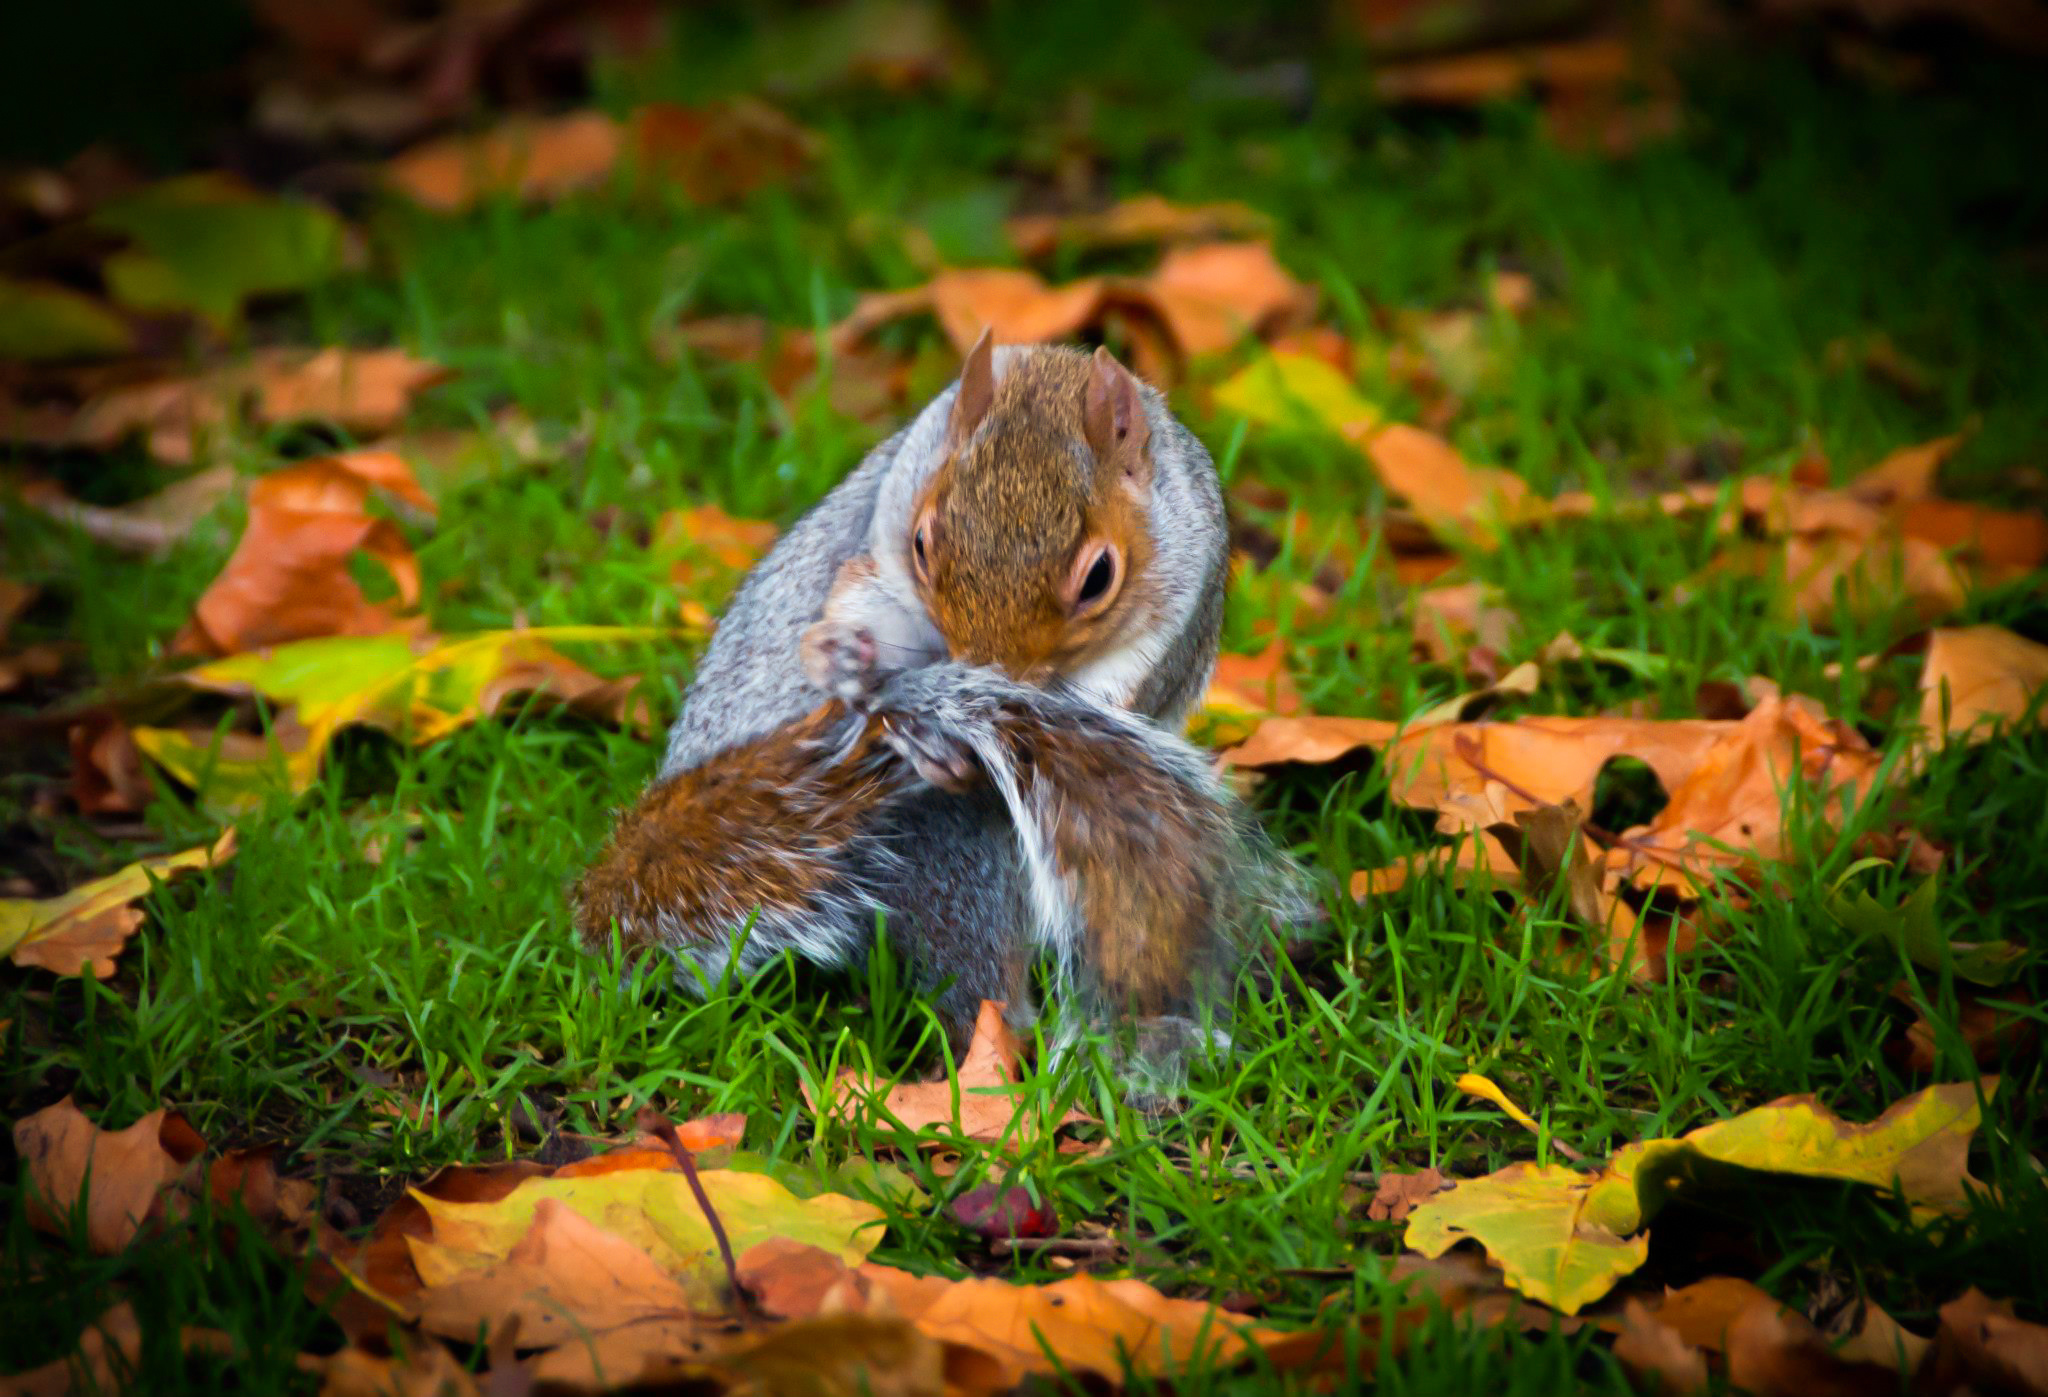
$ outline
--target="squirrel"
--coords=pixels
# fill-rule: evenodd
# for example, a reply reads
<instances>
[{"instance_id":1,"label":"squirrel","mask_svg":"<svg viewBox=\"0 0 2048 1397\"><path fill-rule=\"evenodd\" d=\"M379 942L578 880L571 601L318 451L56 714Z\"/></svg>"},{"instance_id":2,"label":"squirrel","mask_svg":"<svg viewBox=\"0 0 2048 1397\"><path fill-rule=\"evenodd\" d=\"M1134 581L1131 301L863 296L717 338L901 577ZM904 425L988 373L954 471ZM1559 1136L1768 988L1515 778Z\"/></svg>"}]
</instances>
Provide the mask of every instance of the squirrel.
<instances>
[{"instance_id":1,"label":"squirrel","mask_svg":"<svg viewBox=\"0 0 2048 1397\"><path fill-rule=\"evenodd\" d=\"M737 931L743 970L789 950L831 965L859 959L879 913L959 1034L982 999L1004 1000L1015 1023L1029 1021L1028 969L1036 949L1052 948L1064 982L1090 986L1102 1010L1185 1018L1257 914L1309 915L1291 868L1174 731L1206 688L1218 647L1229 554L1220 485L1208 454L1164 404L1109 354L1045 346L995 347L984 333L955 383L803 517L741 584L699 667L654 783L578 888L578 922L587 945L606 945L615 926L631 948L660 947L714 980L729 964Z\"/></svg>"}]
</instances>

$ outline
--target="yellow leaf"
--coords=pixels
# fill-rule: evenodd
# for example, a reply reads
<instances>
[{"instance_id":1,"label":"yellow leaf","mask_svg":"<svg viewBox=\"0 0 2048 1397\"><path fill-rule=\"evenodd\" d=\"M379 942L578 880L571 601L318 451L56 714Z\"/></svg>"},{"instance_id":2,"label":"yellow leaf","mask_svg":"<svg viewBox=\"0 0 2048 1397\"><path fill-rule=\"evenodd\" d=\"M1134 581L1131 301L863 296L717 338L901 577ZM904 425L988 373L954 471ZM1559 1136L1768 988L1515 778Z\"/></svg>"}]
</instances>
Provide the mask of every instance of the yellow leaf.
<instances>
[{"instance_id":1,"label":"yellow leaf","mask_svg":"<svg viewBox=\"0 0 2048 1397\"><path fill-rule=\"evenodd\" d=\"M1263 425L1326 430L1358 438L1376 426L1384 415L1377 406L1360 395L1341 371L1323 360L1306 354L1276 353L1264 355L1217 387L1214 395L1217 405Z\"/></svg>"},{"instance_id":2,"label":"yellow leaf","mask_svg":"<svg viewBox=\"0 0 2048 1397\"><path fill-rule=\"evenodd\" d=\"M311 639L201 665L179 676L189 686L237 696L259 695L282 707L272 742L237 733L215 746L210 732L197 737L171 729L136 728L136 746L211 802L232 809L258 804L273 787L300 794L315 782L324 752L340 729L357 725L375 727L420 747L490 715L514 692L534 692L613 721L645 722L644 704L629 708L630 683L601 680L556 651L551 642L604 643L665 637L673 633L661 627L560 626L448 636L414 636L404 632Z\"/></svg>"},{"instance_id":3,"label":"yellow leaf","mask_svg":"<svg viewBox=\"0 0 2048 1397\"><path fill-rule=\"evenodd\" d=\"M1978 1097L1995 1091L1996 1077L1980 1082L1938 1085L1901 1100L1868 1125L1846 1122L1809 1096L1788 1097L1676 1138L1645 1141L1622 1148L1598 1174L1522 1162L1429 1199L1410 1214L1405 1245L1433 1258L1463 1240L1479 1240L1516 1290L1569 1314L1601 1297L1647 1258L1648 1234L1640 1229L1681 1185L1689 1193L1719 1186L1754 1187L1753 1171L1865 1184L1898 1194L1921 1211L1956 1211L1966 1200L1968 1143L1982 1116ZM1466 1078L1459 1087L1514 1109L1484 1078Z\"/></svg>"},{"instance_id":4,"label":"yellow leaf","mask_svg":"<svg viewBox=\"0 0 2048 1397\"><path fill-rule=\"evenodd\" d=\"M95 936L89 950L79 957L58 957L52 953L64 940L84 935L98 922L129 910L129 905L147 893L155 881L168 881L180 874L224 863L235 851L234 829L228 828L213 845L133 863L108 876L83 885L57 897L43 900L0 899L0 951L18 963L40 963L62 974L79 974L88 964L98 979L112 975L111 951ZM113 943L113 949L141 923L136 913Z\"/></svg>"},{"instance_id":5,"label":"yellow leaf","mask_svg":"<svg viewBox=\"0 0 2048 1397\"><path fill-rule=\"evenodd\" d=\"M453 1202L414 1192L433 1222L432 1239L407 1238L416 1267L429 1290L483 1275L506 1262L533 1227L542 1204L550 1200L649 1254L661 1269L677 1278L696 1306L714 1304L724 1279L713 1235L681 1172L638 1169L589 1176L527 1179L500 1200L486 1203ZM802 1200L767 1175L713 1169L699 1176L736 1254L761 1241L780 1236L825 1248L856 1265L880 1242L882 1211L874 1205L831 1192Z\"/></svg>"}]
</instances>

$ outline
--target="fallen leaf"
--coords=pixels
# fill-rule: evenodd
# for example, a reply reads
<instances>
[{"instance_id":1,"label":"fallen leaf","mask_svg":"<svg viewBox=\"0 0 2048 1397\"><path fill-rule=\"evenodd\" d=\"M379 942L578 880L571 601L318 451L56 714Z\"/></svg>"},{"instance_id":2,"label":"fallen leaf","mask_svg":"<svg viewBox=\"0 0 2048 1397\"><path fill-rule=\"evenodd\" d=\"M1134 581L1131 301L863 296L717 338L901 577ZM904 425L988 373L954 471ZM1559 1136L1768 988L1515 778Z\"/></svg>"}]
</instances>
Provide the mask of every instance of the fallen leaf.
<instances>
[{"instance_id":1,"label":"fallen leaf","mask_svg":"<svg viewBox=\"0 0 2048 1397\"><path fill-rule=\"evenodd\" d=\"M1150 244L1268 236L1271 230L1271 218L1244 204L1231 201L1182 206L1155 194L1143 194L1122 200L1100 212L1020 215L1006 220L1004 228L1013 246L1026 259L1046 258L1063 246L1087 250Z\"/></svg>"},{"instance_id":2,"label":"fallen leaf","mask_svg":"<svg viewBox=\"0 0 2048 1397\"><path fill-rule=\"evenodd\" d=\"M234 490L240 479L233 466L222 465L208 468L127 505L113 507L90 505L73 500L52 482L31 482L20 491L23 501L52 518L77 529L97 541L123 551L150 554L163 554L181 541Z\"/></svg>"},{"instance_id":3,"label":"fallen leaf","mask_svg":"<svg viewBox=\"0 0 2048 1397\"><path fill-rule=\"evenodd\" d=\"M1291 763L1318 764L1331 762L1361 748L1381 748L1395 739L1401 725L1387 720L1314 715L1302 717L1266 718L1245 742L1220 754L1218 761L1228 766L1254 769Z\"/></svg>"},{"instance_id":4,"label":"fallen leaf","mask_svg":"<svg viewBox=\"0 0 2048 1397\"><path fill-rule=\"evenodd\" d=\"M394 522L366 510L374 487L418 507L433 508L402 459L389 452L365 450L300 462L259 477L250 487L248 521L234 554L195 606L193 619L172 645L174 653L225 656L314 637L377 635L394 629L395 617L387 606L370 603L348 570L358 550L380 564L392 578L401 607L418 602L420 583L417 561Z\"/></svg>"},{"instance_id":5,"label":"fallen leaf","mask_svg":"<svg viewBox=\"0 0 2048 1397\"><path fill-rule=\"evenodd\" d=\"M154 793L127 727L117 716L102 712L86 722L73 725L68 734L72 765L70 792L73 803L83 814L94 816L140 812Z\"/></svg>"},{"instance_id":6,"label":"fallen leaf","mask_svg":"<svg viewBox=\"0 0 2048 1397\"><path fill-rule=\"evenodd\" d=\"M259 295L301 290L325 280L342 266L343 224L331 211L308 201L267 195L225 175L205 173L166 179L106 204L88 219L92 227L124 236L132 244L103 261L101 273L115 302L144 314L192 311L224 330L238 324L246 301Z\"/></svg>"},{"instance_id":7,"label":"fallen leaf","mask_svg":"<svg viewBox=\"0 0 2048 1397\"><path fill-rule=\"evenodd\" d=\"M1564 908L1594 956L1602 963L1624 967L1639 978L1661 978L1663 966L1640 945L1636 912L1607 889L1601 873L1601 852L1585 834L1578 808L1570 803L1515 812L1511 821L1487 829L1515 858L1534 897L1546 898L1560 885L1564 890Z\"/></svg>"},{"instance_id":8,"label":"fallen leaf","mask_svg":"<svg viewBox=\"0 0 2048 1397\"><path fill-rule=\"evenodd\" d=\"M1300 711L1301 701L1286 665L1286 646L1277 638L1257 656L1226 652L1219 655L1202 708L1226 714L1259 714L1292 715Z\"/></svg>"},{"instance_id":9,"label":"fallen leaf","mask_svg":"<svg viewBox=\"0 0 2048 1397\"><path fill-rule=\"evenodd\" d=\"M1816 715L1810 703L1768 697L1699 756L1697 764L1678 781L1667 784L1671 800L1648 824L1623 832L1612 859L1644 887L1675 881L1682 890L1695 891L1711 882L1715 870L1732 871L1751 861L1780 861L1794 852L1784 825L1788 805L1803 804L1820 823L1831 828L1840 824L1845 797L1872 789L1881 759L1863 738L1845 724Z\"/></svg>"},{"instance_id":10,"label":"fallen leaf","mask_svg":"<svg viewBox=\"0 0 2048 1397\"><path fill-rule=\"evenodd\" d=\"M1686 1345L1720 1354L1726 1350L1728 1332L1736 1319L1757 1305L1775 1307L1779 1303L1751 1281L1716 1275L1676 1290L1667 1288L1655 1311L1657 1320L1674 1331Z\"/></svg>"},{"instance_id":11,"label":"fallen leaf","mask_svg":"<svg viewBox=\"0 0 2048 1397\"><path fill-rule=\"evenodd\" d=\"M1899 1374L1892 1365L1850 1361L1834 1351L1814 1326L1800 1314L1773 1305L1755 1305L1738 1316L1729 1329L1725 1357L1730 1386L1763 1397L1887 1397L1900 1391Z\"/></svg>"},{"instance_id":12,"label":"fallen leaf","mask_svg":"<svg viewBox=\"0 0 2048 1397\"><path fill-rule=\"evenodd\" d=\"M1918 1211L1936 1213L1960 1210L1974 1184L1966 1172L1968 1144L1981 1118L1979 1093L1995 1091L1996 1079L1931 1087L1903 1099L1866 1126L1846 1122L1808 1096L1788 1097L1674 1138L1625 1145L1597 1174L1525 1162L1457 1186L1417 1207L1408 1220L1405 1244L1426 1256L1439 1256L1461 1240L1479 1240L1516 1290L1570 1315L1601 1297L1647 1259L1646 1223L1678 1187L1690 1193L1718 1185L1754 1188L1758 1172L1861 1183L1902 1197Z\"/></svg>"},{"instance_id":13,"label":"fallen leaf","mask_svg":"<svg viewBox=\"0 0 2048 1397\"><path fill-rule=\"evenodd\" d=\"M315 351L275 348L256 351L243 362L189 376L159 378L110 390L91 399L57 431L41 433L37 445L107 451L132 434L141 433L155 459L185 465L197 459L199 440L239 420L262 426L277 426L305 420L324 420L357 435L389 431L406 415L416 394L449 376L446 370L396 349L360 350L329 348Z\"/></svg>"},{"instance_id":14,"label":"fallen leaf","mask_svg":"<svg viewBox=\"0 0 2048 1397\"><path fill-rule=\"evenodd\" d=\"M139 1371L142 1348L142 1329L130 1303L123 1301L107 1310L83 1330L72 1352L32 1370L0 1377L0 1387L11 1397L70 1397L74 1394L107 1397L122 1392L133 1375Z\"/></svg>"},{"instance_id":15,"label":"fallen leaf","mask_svg":"<svg viewBox=\"0 0 2048 1397\"><path fill-rule=\"evenodd\" d=\"M2048 685L2048 648L1999 626L1985 625L1956 629L1936 629L1929 634L1926 660L1920 683L1922 698L1919 723L1928 749L1939 751L1955 739L1972 744L1989 740L1999 731L2042 722L2044 706L2036 701Z\"/></svg>"},{"instance_id":16,"label":"fallen leaf","mask_svg":"<svg viewBox=\"0 0 2048 1397\"><path fill-rule=\"evenodd\" d=\"M1917 1372L1933 1347L1933 1342L1907 1330L1874 1302L1864 1299L1852 1308L1860 1313L1852 1328L1845 1335L1830 1333L1835 1357L1852 1364L1879 1365L1890 1369L1899 1377L1910 1378Z\"/></svg>"},{"instance_id":17,"label":"fallen leaf","mask_svg":"<svg viewBox=\"0 0 2048 1397\"><path fill-rule=\"evenodd\" d=\"M884 1080L845 1068L819 1101L806 1084L805 1097L815 1114L851 1123L864 1117L866 1100L880 1095L880 1109L913 1133L936 1127L954 1127L969 1140L998 1140L1013 1134L1018 1113L1017 1086L1021 1048L1003 1018L1003 1004L982 1000L968 1046L953 1076L945 1080L887 1085ZM1056 1125L1083 1118L1072 1112Z\"/></svg>"},{"instance_id":18,"label":"fallen leaf","mask_svg":"<svg viewBox=\"0 0 2048 1397\"><path fill-rule=\"evenodd\" d=\"M233 732L218 742L211 730L195 734L172 728L136 727L132 736L143 753L213 803L231 807L259 804L275 789L301 794L315 783L325 751L337 733L350 725L370 726L424 746L496 712L517 693L534 693L606 721L648 728L649 712L632 679L604 681L556 651L553 642L600 644L663 638L669 632L659 627L560 626L442 636L399 633L306 640L199 665L175 677L183 686L235 696L262 696L276 708L271 741Z\"/></svg>"},{"instance_id":19,"label":"fallen leaf","mask_svg":"<svg viewBox=\"0 0 2048 1397\"><path fill-rule=\"evenodd\" d=\"M1625 1304L1620 1331L1613 1346L1613 1354L1646 1389L1656 1392L1685 1395L1705 1392L1709 1386L1705 1354L1685 1342L1679 1333L1638 1300L1632 1298Z\"/></svg>"},{"instance_id":20,"label":"fallen leaf","mask_svg":"<svg viewBox=\"0 0 2048 1397\"><path fill-rule=\"evenodd\" d=\"M1532 499L1526 483L1508 471L1469 465L1451 445L1435 435L1404 424L1391 424L1373 433L1363 444L1367 455L1389 489L1404 497L1438 536L1484 548L1496 546L1499 528L1534 517L1542 501Z\"/></svg>"},{"instance_id":21,"label":"fallen leaf","mask_svg":"<svg viewBox=\"0 0 2048 1397\"><path fill-rule=\"evenodd\" d=\"M1143 285L1143 294L1163 321L1182 354L1192 356L1219 352L1250 336L1261 334L1290 318L1305 314L1313 302L1313 290L1292 279L1274 258L1268 244L1261 242L1221 242L1171 250Z\"/></svg>"},{"instance_id":22,"label":"fallen leaf","mask_svg":"<svg viewBox=\"0 0 2048 1397\"><path fill-rule=\"evenodd\" d=\"M409 1344L401 1357L382 1357L356 1347L343 1348L328 1360L320 1397L483 1397L477 1379L441 1344L422 1341Z\"/></svg>"},{"instance_id":23,"label":"fallen leaf","mask_svg":"<svg viewBox=\"0 0 2048 1397\"><path fill-rule=\"evenodd\" d=\"M1895 908L1884 907L1866 892L1847 893L1838 890L1829 897L1828 910L1847 930L1891 944L1915 964L1938 973L1951 973L1973 984L1992 988L2010 982L2023 971L2029 953L2026 947L2009 941L1969 942L1951 939L1942 928L1937 910L1938 881L1929 877Z\"/></svg>"},{"instance_id":24,"label":"fallen leaf","mask_svg":"<svg viewBox=\"0 0 2048 1397\"><path fill-rule=\"evenodd\" d=\"M1414 595L1412 633L1417 653L1439 664L1451 664L1475 646L1498 654L1508 647L1518 618L1504 603L1499 589L1487 583L1473 581L1426 588ZM1555 658L1547 650L1544 659L1547 664Z\"/></svg>"},{"instance_id":25,"label":"fallen leaf","mask_svg":"<svg viewBox=\"0 0 2048 1397\"><path fill-rule=\"evenodd\" d=\"M2016 1319L2011 1301L1993 1301L1974 1287L1941 1308L1929 1391L1957 1391L1964 1383L1984 1390L2016 1393L2034 1397L2048 1394L2048 1327Z\"/></svg>"},{"instance_id":26,"label":"fallen leaf","mask_svg":"<svg viewBox=\"0 0 2048 1397\"><path fill-rule=\"evenodd\" d=\"M4 642L11 633L13 625L34 602L40 594L39 588L0 576L0 642Z\"/></svg>"},{"instance_id":27,"label":"fallen leaf","mask_svg":"<svg viewBox=\"0 0 2048 1397\"><path fill-rule=\"evenodd\" d=\"M35 362L90 357L107 357L127 352L134 346L134 331L117 312L94 298L56 283L0 278L0 359Z\"/></svg>"},{"instance_id":28,"label":"fallen leaf","mask_svg":"<svg viewBox=\"0 0 2048 1397\"><path fill-rule=\"evenodd\" d=\"M721 568L731 572L743 572L765 555L778 536L778 527L770 521L735 518L715 504L705 504L686 510L670 510L663 514L655 527L654 548L662 553L682 549L707 555ZM671 576L680 585L693 579L694 571L687 562L677 562Z\"/></svg>"},{"instance_id":29,"label":"fallen leaf","mask_svg":"<svg viewBox=\"0 0 2048 1397\"><path fill-rule=\"evenodd\" d=\"M628 122L626 146L639 176L671 182L697 203L717 203L735 199L764 186L783 183L801 171L817 154L819 139L773 106L745 97L693 107L659 101L636 108Z\"/></svg>"},{"instance_id":30,"label":"fallen leaf","mask_svg":"<svg viewBox=\"0 0 2048 1397\"><path fill-rule=\"evenodd\" d=\"M238 1204L258 1223L269 1227L302 1228L312 1221L318 1201L318 1187L310 1180L281 1177L274 1161L279 1148L275 1145L232 1151L214 1160L207 1173L207 1191L215 1206Z\"/></svg>"},{"instance_id":31,"label":"fallen leaf","mask_svg":"<svg viewBox=\"0 0 2048 1397\"><path fill-rule=\"evenodd\" d=\"M68 1218L84 1199L85 1238L93 1251L106 1256L122 1251L149 1224L180 1205L164 1196L186 1181L206 1144L182 1117L159 1108L123 1131L104 1131L95 1126L67 1097L14 1123L14 1149L23 1162L31 1188L27 1207L32 1225L63 1237L70 1232Z\"/></svg>"},{"instance_id":32,"label":"fallen leaf","mask_svg":"<svg viewBox=\"0 0 2048 1397\"><path fill-rule=\"evenodd\" d=\"M1350 375L1317 356L1276 351L1260 355L1214 390L1215 405L1263 425L1294 429L1331 431L1356 443L1381 423L1383 410L1357 393Z\"/></svg>"},{"instance_id":33,"label":"fallen leaf","mask_svg":"<svg viewBox=\"0 0 2048 1397\"><path fill-rule=\"evenodd\" d=\"M508 195L525 202L541 202L603 183L611 176L625 142L619 125L600 112L577 112L554 118L513 117L482 133L440 137L415 146L389 161L384 174L391 186L427 208L450 213L466 211L492 195Z\"/></svg>"},{"instance_id":34,"label":"fallen leaf","mask_svg":"<svg viewBox=\"0 0 2048 1397\"><path fill-rule=\"evenodd\" d=\"M544 1348L570 1342L581 1334L650 1319L686 1319L694 1313L693 1292L633 1241L608 1230L558 1198L544 1198L532 1209L530 1226L502 1257L478 1270L459 1272L438 1282L430 1279L418 1299L420 1325L428 1332L454 1340L471 1340L516 1317L521 1347Z\"/></svg>"},{"instance_id":35,"label":"fallen leaf","mask_svg":"<svg viewBox=\"0 0 2048 1397\"><path fill-rule=\"evenodd\" d=\"M1917 1019L1907 1027L1904 1039L1904 1062L1908 1071L1925 1074L1934 1072L1940 1060L1940 1049L1949 1032L1959 1039L1969 1058L1980 1068L1995 1068L2008 1057L2032 1050L2039 1038L2039 1029L2016 993L1997 996L2002 1002L1987 1002L1986 995L1958 990L1956 1017L1946 1033L1930 1019L1918 996L1903 984L1894 987L1893 995L1915 1009Z\"/></svg>"},{"instance_id":36,"label":"fallen leaf","mask_svg":"<svg viewBox=\"0 0 2048 1397\"><path fill-rule=\"evenodd\" d=\"M715 1306L725 1283L712 1232L683 1174L650 1167L583 1177L536 1177L523 1180L501 1198L485 1202L458 1202L415 1193L431 1222L431 1238L407 1237L407 1244L423 1285L421 1305L430 1305L433 1292L454 1283L475 1281L507 1262L535 1224L540 1208L551 1201L649 1256L660 1271L676 1280L694 1310ZM833 1251L849 1264L858 1264L880 1240L880 1208L835 1193L800 1199L767 1175L705 1169L698 1177L737 1254L772 1236L803 1241ZM615 1249L589 1242L586 1229L573 1229L574 1245L592 1252L591 1265L600 1267ZM516 1264L540 1267L534 1258L546 1245L538 1242ZM641 1286L628 1299L637 1305L651 1293Z\"/></svg>"},{"instance_id":37,"label":"fallen leaf","mask_svg":"<svg viewBox=\"0 0 2048 1397\"><path fill-rule=\"evenodd\" d=\"M1437 1169L1429 1168L1410 1173L1382 1172L1377 1179L1373 1196L1368 1206L1367 1217L1372 1220L1398 1222L1403 1221L1417 1205L1449 1187L1449 1182Z\"/></svg>"},{"instance_id":38,"label":"fallen leaf","mask_svg":"<svg viewBox=\"0 0 2048 1397\"><path fill-rule=\"evenodd\" d=\"M1581 88L1617 86L1630 78L1638 66L1624 41L1605 35L1525 48L1499 48L1440 58L1421 59L1382 67L1373 74L1373 89L1382 101L1394 104L1469 106L1513 97L1532 86Z\"/></svg>"},{"instance_id":39,"label":"fallen leaf","mask_svg":"<svg viewBox=\"0 0 2048 1397\"><path fill-rule=\"evenodd\" d=\"M82 885L60 896L44 900L0 899L0 949L17 965L38 965L60 975L80 975L89 970L98 979L110 978L114 971L114 957L123 943L140 925L144 915L131 905L159 882L168 882L183 873L216 866L234 855L234 829L228 828L213 845L132 863L111 875Z\"/></svg>"},{"instance_id":40,"label":"fallen leaf","mask_svg":"<svg viewBox=\"0 0 2048 1397\"><path fill-rule=\"evenodd\" d=\"M987 328L999 343L1026 343L1067 338L1094 321L1103 306L1104 283L1094 278L1053 288L1032 272L1014 269L944 270L926 285L905 291L868 293L860 297L853 311L832 330L833 344L842 353L851 352L873 329L907 315L932 313L956 350L964 354Z\"/></svg>"}]
</instances>

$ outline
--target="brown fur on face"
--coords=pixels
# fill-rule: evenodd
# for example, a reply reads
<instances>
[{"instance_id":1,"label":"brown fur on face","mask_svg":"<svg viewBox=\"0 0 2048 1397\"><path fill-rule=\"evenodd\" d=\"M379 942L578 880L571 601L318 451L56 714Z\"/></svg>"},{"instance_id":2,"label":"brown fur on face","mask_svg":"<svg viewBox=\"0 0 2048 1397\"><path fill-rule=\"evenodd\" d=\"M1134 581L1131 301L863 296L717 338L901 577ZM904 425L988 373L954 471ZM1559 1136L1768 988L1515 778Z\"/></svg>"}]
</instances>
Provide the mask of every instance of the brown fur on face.
<instances>
[{"instance_id":1,"label":"brown fur on face","mask_svg":"<svg viewBox=\"0 0 2048 1397\"><path fill-rule=\"evenodd\" d=\"M1090 387L1098 372L1096 361L1082 351L1043 347L1018 359L995 385L984 416L950 444L952 454L936 473L913 518L930 516L928 583L920 586L921 597L955 659L998 667L1021 681L1034 682L1076 670L1126 636L1150 608L1149 456L1135 480L1113 454L1091 451L1087 415ZM1063 600L1083 546L1105 539L1121 553L1121 587L1112 604L1095 616L1075 617Z\"/></svg>"}]
</instances>

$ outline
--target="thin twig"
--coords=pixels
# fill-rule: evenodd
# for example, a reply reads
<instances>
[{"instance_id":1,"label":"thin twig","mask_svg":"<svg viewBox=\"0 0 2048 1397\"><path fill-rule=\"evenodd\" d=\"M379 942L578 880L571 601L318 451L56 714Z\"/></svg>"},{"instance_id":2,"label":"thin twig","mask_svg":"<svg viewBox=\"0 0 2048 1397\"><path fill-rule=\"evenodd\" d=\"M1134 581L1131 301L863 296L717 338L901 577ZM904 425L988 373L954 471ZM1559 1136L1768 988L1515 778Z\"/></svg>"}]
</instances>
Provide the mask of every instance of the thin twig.
<instances>
[{"instance_id":1,"label":"thin twig","mask_svg":"<svg viewBox=\"0 0 2048 1397\"><path fill-rule=\"evenodd\" d=\"M671 1122L659 1112L643 1106L636 1115L636 1125L644 1132L658 1138L666 1145L677 1162L713 1234L731 1289L739 1305L744 1308L751 1306L751 1298L739 1280L734 1256L724 1227L701 1183L691 1151L683 1145Z\"/></svg>"},{"instance_id":2,"label":"thin twig","mask_svg":"<svg viewBox=\"0 0 2048 1397\"><path fill-rule=\"evenodd\" d=\"M1082 1237L1054 1237L1050 1238L997 1238L992 1244L992 1253L998 1257L1005 1257L1018 1253L1035 1253L1094 1259L1113 1259L1122 1249L1122 1243L1115 1237L1090 1238Z\"/></svg>"}]
</instances>

